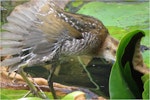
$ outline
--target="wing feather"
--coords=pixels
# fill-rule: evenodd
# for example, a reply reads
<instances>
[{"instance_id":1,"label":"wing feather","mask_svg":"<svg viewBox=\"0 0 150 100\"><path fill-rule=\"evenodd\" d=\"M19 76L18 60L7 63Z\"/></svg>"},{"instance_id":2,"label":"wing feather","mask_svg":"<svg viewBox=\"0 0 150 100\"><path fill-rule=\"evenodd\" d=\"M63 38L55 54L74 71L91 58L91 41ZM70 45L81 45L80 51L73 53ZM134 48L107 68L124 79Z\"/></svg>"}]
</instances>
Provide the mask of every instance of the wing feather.
<instances>
[{"instance_id":1,"label":"wing feather","mask_svg":"<svg viewBox=\"0 0 150 100\"><path fill-rule=\"evenodd\" d=\"M31 0L31 1L22 5L17 6L11 14L7 17L8 23L2 26L2 28L6 31L1 33L2 37L2 39L1 37L2 43L0 51L1 52L0 56L5 56L10 55L13 57L10 59L2 61L2 65L8 66L15 65L15 66L26 62L34 61L38 63L39 60L44 62L45 57L49 57L49 61L50 60L58 53L54 52L56 51L60 48L62 44L65 39L69 39L82 37L82 34L78 31L70 26L69 24L62 20L58 17L57 9L58 9L51 0ZM16 68L18 67L13 67Z\"/></svg>"},{"instance_id":2,"label":"wing feather","mask_svg":"<svg viewBox=\"0 0 150 100\"><path fill-rule=\"evenodd\" d=\"M23 50L20 48L5 48L1 49L0 53L1 51L0 56L5 56L18 54Z\"/></svg>"},{"instance_id":3,"label":"wing feather","mask_svg":"<svg viewBox=\"0 0 150 100\"><path fill-rule=\"evenodd\" d=\"M21 61L21 58L19 57L15 57L13 58L7 59L1 62L1 66L8 66L13 65Z\"/></svg>"}]
</instances>

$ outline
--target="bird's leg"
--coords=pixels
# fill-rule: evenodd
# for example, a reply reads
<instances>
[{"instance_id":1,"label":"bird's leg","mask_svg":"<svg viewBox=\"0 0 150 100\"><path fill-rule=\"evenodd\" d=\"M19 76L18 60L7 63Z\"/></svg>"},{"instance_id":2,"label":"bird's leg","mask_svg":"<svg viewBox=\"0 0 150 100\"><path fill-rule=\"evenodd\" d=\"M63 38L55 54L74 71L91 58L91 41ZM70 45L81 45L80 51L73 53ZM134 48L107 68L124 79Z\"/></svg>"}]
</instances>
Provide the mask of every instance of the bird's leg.
<instances>
[{"instance_id":1,"label":"bird's leg","mask_svg":"<svg viewBox=\"0 0 150 100\"><path fill-rule=\"evenodd\" d=\"M25 74L24 70L23 72L24 65L22 65L18 70L19 73L28 85L31 90L29 90L37 96L42 98L45 99L47 97L43 96L40 92L39 94L37 89L33 84L27 77Z\"/></svg>"},{"instance_id":2,"label":"bird's leg","mask_svg":"<svg viewBox=\"0 0 150 100\"><path fill-rule=\"evenodd\" d=\"M54 99L58 99L57 98L53 85L53 80L52 79L56 68L56 64L52 64L50 71L50 73L48 77L48 84L52 93Z\"/></svg>"}]
</instances>

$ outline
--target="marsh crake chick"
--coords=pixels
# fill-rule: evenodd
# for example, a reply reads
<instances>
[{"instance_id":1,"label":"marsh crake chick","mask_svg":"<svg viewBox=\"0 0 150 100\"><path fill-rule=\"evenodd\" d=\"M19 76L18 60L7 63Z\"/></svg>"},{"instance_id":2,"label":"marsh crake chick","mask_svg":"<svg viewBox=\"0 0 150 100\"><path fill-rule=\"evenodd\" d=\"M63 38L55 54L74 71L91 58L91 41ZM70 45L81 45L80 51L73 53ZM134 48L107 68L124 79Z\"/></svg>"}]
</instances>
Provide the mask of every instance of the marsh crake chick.
<instances>
[{"instance_id":1,"label":"marsh crake chick","mask_svg":"<svg viewBox=\"0 0 150 100\"><path fill-rule=\"evenodd\" d=\"M2 66L11 66L9 70L13 71L17 70L20 66L26 64L27 66L31 66L37 64L43 65L49 63L55 66L59 63L62 58L69 56L75 56L86 55L94 57L100 57L104 58L108 60L115 60L116 49L118 45L118 41L114 39L110 36L108 31L102 22L92 17L87 16L78 14L74 14L64 11L57 6L50 0L32 0L22 5L17 6L11 14L7 18L8 22L2 27L5 31L1 33L1 45L2 49L1 52L1 56L11 55L12 57L1 62Z\"/></svg>"}]
</instances>

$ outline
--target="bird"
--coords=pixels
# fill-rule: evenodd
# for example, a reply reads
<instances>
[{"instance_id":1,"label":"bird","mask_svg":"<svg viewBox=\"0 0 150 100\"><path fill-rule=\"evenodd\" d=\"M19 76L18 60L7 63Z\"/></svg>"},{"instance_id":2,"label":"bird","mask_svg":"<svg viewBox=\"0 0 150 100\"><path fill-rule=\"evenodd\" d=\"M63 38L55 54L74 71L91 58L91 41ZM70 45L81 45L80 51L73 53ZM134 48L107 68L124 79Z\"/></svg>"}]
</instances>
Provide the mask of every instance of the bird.
<instances>
[{"instance_id":1,"label":"bird","mask_svg":"<svg viewBox=\"0 0 150 100\"><path fill-rule=\"evenodd\" d=\"M116 57L116 52L119 42L110 35L108 30L101 21L93 17L85 15L67 12L60 8L51 0L30 0L30 1L20 5L15 8L7 18L8 23L6 23L2 26L3 32L1 32L1 37L0 56L3 57L8 55L12 57L1 61L1 66L9 66L9 71L12 72L17 70L23 66L29 67L35 65L42 65L50 64L52 65L48 79L48 83L54 97L57 98L55 91L54 91L52 78L55 70L57 65L59 65L60 61L66 57L77 56L85 55L93 57L100 57L105 59L109 61L115 61Z\"/></svg>"}]
</instances>

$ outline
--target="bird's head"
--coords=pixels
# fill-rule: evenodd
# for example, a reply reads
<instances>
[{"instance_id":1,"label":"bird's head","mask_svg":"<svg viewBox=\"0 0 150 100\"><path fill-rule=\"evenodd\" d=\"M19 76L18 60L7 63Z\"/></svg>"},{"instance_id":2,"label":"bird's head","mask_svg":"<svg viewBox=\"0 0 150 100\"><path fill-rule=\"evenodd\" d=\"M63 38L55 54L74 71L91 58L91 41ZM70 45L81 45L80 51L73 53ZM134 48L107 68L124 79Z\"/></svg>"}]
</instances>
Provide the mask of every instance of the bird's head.
<instances>
[{"instance_id":1,"label":"bird's head","mask_svg":"<svg viewBox=\"0 0 150 100\"><path fill-rule=\"evenodd\" d=\"M107 60L108 61L115 61L116 59L116 53L118 46L119 42L115 39L113 38L109 35L108 35L103 43L101 48L99 49L99 53L100 57L101 57Z\"/></svg>"}]
</instances>

